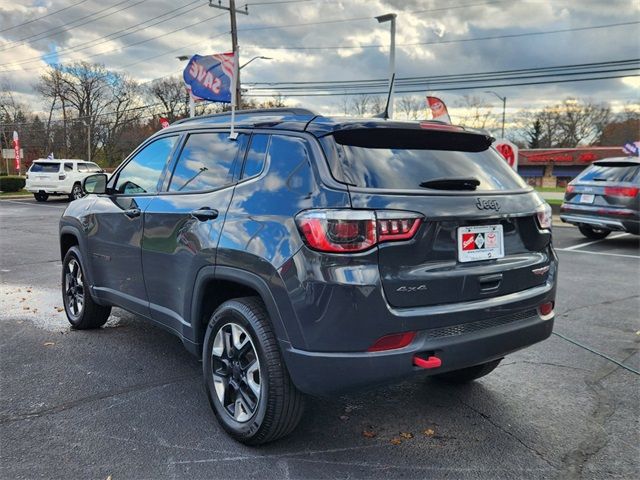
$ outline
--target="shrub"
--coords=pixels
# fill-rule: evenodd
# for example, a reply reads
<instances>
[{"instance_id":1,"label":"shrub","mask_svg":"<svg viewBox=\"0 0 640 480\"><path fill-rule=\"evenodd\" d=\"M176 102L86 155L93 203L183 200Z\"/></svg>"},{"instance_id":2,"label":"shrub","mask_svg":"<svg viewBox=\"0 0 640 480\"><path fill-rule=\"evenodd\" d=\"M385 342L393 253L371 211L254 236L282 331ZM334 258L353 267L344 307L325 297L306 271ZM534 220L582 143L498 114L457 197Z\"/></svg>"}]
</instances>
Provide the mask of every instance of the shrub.
<instances>
[{"instance_id":1,"label":"shrub","mask_svg":"<svg viewBox=\"0 0 640 480\"><path fill-rule=\"evenodd\" d=\"M18 176L2 176L0 179L0 191L5 192L17 192L23 189L25 185L25 178Z\"/></svg>"}]
</instances>

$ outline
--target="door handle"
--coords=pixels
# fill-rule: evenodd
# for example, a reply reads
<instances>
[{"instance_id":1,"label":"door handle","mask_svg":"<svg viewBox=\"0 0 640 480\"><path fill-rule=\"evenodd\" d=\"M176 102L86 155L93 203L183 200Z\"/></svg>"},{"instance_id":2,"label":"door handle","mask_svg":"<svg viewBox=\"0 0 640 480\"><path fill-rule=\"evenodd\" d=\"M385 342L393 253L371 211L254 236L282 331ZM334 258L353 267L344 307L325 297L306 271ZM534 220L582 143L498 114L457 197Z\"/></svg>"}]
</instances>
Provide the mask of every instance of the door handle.
<instances>
[{"instance_id":1,"label":"door handle","mask_svg":"<svg viewBox=\"0 0 640 480\"><path fill-rule=\"evenodd\" d=\"M127 217L132 218L133 218L137 217L141 215L141 210L138 208L131 208L129 209L124 211L124 213Z\"/></svg>"},{"instance_id":2,"label":"door handle","mask_svg":"<svg viewBox=\"0 0 640 480\"><path fill-rule=\"evenodd\" d=\"M207 207L203 207L190 213L195 218L201 221L206 221L216 219L219 215L218 210Z\"/></svg>"}]
</instances>

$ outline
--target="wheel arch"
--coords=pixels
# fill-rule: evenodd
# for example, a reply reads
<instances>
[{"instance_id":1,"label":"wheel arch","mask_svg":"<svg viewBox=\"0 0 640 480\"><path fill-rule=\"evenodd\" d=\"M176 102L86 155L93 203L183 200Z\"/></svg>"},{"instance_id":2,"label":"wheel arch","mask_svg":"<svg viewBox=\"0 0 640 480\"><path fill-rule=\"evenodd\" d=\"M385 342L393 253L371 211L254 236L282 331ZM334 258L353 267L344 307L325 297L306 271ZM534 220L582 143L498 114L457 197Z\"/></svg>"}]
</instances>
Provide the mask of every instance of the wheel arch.
<instances>
[{"instance_id":1,"label":"wheel arch","mask_svg":"<svg viewBox=\"0 0 640 480\"><path fill-rule=\"evenodd\" d=\"M281 312L271 291L266 281L254 273L233 267L209 266L203 268L199 271L195 281L190 312L193 341L196 345L197 355L201 356L201 349L210 317L217 307L227 300L248 296L258 296L265 305L274 332L279 342L290 343L289 334L284 322Z\"/></svg>"}]
</instances>

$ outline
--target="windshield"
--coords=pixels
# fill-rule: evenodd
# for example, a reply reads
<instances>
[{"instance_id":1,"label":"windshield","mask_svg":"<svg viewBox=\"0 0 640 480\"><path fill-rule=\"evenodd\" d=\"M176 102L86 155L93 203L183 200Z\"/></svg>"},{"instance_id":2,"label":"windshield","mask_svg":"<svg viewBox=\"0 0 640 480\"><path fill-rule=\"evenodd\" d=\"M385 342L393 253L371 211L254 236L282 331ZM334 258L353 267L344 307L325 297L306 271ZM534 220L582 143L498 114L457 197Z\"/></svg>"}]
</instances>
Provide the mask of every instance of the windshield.
<instances>
[{"instance_id":1,"label":"windshield","mask_svg":"<svg viewBox=\"0 0 640 480\"><path fill-rule=\"evenodd\" d=\"M33 173L58 173L60 166L60 162L37 162L33 163L29 171Z\"/></svg>"},{"instance_id":2,"label":"windshield","mask_svg":"<svg viewBox=\"0 0 640 480\"><path fill-rule=\"evenodd\" d=\"M340 139L340 143L330 142L326 136L323 144L328 155L334 157L334 161L329 162L334 176L337 180L359 187L379 189L406 190L422 190L443 189L437 186L449 183L448 190L466 190L464 182L459 182L460 188L456 188L456 182L464 179L473 181L476 191L493 191L523 189L527 187L526 183L510 168L506 162L494 149L485 147L482 151L468 151L468 146L460 148L454 141L445 147L440 143L436 149L415 148L415 142L400 141L382 146L377 138L375 146L363 146L360 140L358 146L348 144L348 140Z\"/></svg>"}]
</instances>

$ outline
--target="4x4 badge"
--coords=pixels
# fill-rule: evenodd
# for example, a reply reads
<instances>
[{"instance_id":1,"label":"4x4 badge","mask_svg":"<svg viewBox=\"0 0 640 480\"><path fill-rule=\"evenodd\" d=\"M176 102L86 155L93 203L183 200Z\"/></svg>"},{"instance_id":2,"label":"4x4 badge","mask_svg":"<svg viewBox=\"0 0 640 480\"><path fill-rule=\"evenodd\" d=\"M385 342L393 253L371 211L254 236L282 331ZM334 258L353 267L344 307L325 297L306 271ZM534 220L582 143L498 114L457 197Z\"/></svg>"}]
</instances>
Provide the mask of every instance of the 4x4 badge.
<instances>
[{"instance_id":1,"label":"4x4 badge","mask_svg":"<svg viewBox=\"0 0 640 480\"><path fill-rule=\"evenodd\" d=\"M476 204L475 204L478 209L483 210L492 210L499 211L500 209L500 205L498 201L497 200L477 198Z\"/></svg>"}]
</instances>

